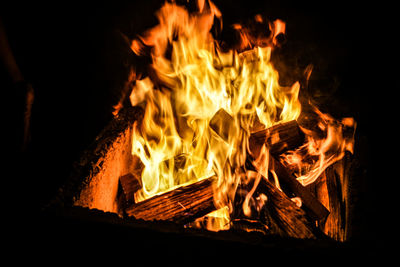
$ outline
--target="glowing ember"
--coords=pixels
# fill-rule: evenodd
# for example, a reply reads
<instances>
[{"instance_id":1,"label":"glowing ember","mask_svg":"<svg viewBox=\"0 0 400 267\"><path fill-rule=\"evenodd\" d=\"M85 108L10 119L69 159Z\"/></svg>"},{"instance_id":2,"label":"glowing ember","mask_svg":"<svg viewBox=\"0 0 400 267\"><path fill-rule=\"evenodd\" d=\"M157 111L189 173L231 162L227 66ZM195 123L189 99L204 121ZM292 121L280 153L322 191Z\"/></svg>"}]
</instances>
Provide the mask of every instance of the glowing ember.
<instances>
[{"instance_id":1,"label":"glowing ember","mask_svg":"<svg viewBox=\"0 0 400 267\"><path fill-rule=\"evenodd\" d=\"M215 20L222 21L222 14L211 1L198 1L198 11L189 13L185 8L174 3L167 2L157 13L159 24L132 41L131 48L136 55L144 55L150 46L151 68L154 75L137 80L130 96L131 104L144 106L145 113L142 125L136 125L133 140L132 153L140 158L144 166L141 178L143 187L135 196L137 202L169 190L183 184L192 183L214 175L218 178L214 188L214 201L218 211L208 216L212 219L206 229L215 230L229 228L229 214L233 212L233 202L238 184L241 180L255 180L253 187L246 197L242 207L245 215L250 215L250 199L262 175L271 180L279 189L279 179L268 164L269 152L266 146L262 148L259 157L252 163L258 168L259 174L246 171L245 162L249 154L249 137L257 122L264 128L284 122L298 119L302 109L299 99L300 82L296 82L290 87L281 86L278 82L279 77L270 60L272 52L277 44L277 36L285 33L285 23L279 20L268 23L268 36L255 38L244 26L237 24L233 26L240 35L240 48L223 51L210 32ZM309 141L296 151L287 152L282 158L283 164L296 169L297 179L304 184L309 184L316 180L326 167L342 158L346 150L352 152L353 148L354 130L350 136L343 136L343 128L355 128L355 121L348 117L340 122L314 108L320 119L318 126L322 134L318 135L307 129L302 129ZM263 205L268 200L266 195L257 205ZM263 18L258 14L254 21L263 22ZM272 141L279 142L279 136L273 136ZM295 198L296 203L301 206L301 199ZM221 218L221 222L216 222L215 218Z\"/></svg>"}]
</instances>

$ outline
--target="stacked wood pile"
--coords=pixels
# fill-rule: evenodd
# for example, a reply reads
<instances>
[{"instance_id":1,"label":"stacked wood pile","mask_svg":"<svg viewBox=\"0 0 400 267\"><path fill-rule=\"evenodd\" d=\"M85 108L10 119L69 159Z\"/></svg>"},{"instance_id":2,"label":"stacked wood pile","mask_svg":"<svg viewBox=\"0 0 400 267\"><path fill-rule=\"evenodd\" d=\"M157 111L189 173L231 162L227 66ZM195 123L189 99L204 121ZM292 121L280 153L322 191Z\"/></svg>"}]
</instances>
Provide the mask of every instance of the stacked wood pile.
<instances>
[{"instance_id":1,"label":"stacked wood pile","mask_svg":"<svg viewBox=\"0 0 400 267\"><path fill-rule=\"evenodd\" d=\"M279 158L282 153L296 148L304 144L305 137L296 121L290 121L251 133L249 140L250 151L248 158L249 169L257 174L259 170L251 163L259 154L263 145L267 147L271 155L269 163L279 180L281 190L276 187L272 181L264 176L259 180L252 198L266 197L265 205L260 209L252 210L250 217L243 214L242 207L246 194L253 188L254 180L248 184L240 183L237 189L234 202L234 211L231 215L231 227L248 231L258 229L267 234L298 238L316 238L320 236L328 236L336 240L344 241L346 237L346 201L345 188L347 184L345 180L348 175L348 168L351 158L347 156L340 161L327 168L317 181L306 187L298 182L293 173L280 162ZM162 220L173 221L179 224L185 225L215 210L213 198L213 183L217 178L210 177L191 184L182 186L137 203L133 200L135 192L141 188L140 174L143 166L138 163L135 172L120 177L119 204L122 208L124 216L132 216L137 219L150 220ZM217 112L218 116L223 116L226 121L230 116L224 112ZM302 203L300 207L292 198L300 198ZM224 133L217 129L213 129L223 137ZM271 173L268 177L274 177ZM338 175L340 171L342 175Z\"/></svg>"}]
</instances>

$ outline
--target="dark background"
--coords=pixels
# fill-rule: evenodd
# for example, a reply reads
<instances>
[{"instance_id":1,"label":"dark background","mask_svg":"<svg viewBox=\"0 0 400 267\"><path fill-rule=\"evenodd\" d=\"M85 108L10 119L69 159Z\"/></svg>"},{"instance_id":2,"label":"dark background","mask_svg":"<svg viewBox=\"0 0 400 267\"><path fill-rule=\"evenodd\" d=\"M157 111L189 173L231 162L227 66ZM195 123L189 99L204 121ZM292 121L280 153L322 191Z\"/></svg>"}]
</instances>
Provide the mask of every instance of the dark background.
<instances>
[{"instance_id":1,"label":"dark background","mask_svg":"<svg viewBox=\"0 0 400 267\"><path fill-rule=\"evenodd\" d=\"M0 84L5 111L2 129L7 136L4 146L10 148L8 168L12 170L11 184L6 190L18 200L10 201L26 211L36 212L52 198L67 178L74 162L112 118L112 108L119 100L128 69L134 60L128 46L120 33L130 38L156 24L154 13L164 1L91 1L83 3L76 1L26 3L16 2L2 6L0 14L17 62L25 79L32 84L35 91L35 100L32 113L31 139L26 151L20 152L22 123L21 116L22 97L16 90L4 67L0 66L1 79ZM375 89L375 53L370 51L380 42L380 14L374 3L349 3L345 1L303 1L248 1L214 1L223 14L224 28L235 22L244 22L258 13L271 19L279 18L287 23L287 41L277 53L276 60L288 63L283 72L298 71L312 63L314 68L308 92L322 108L337 117L352 116L358 122L356 147L360 176L356 185L360 187L358 198L360 205L356 212L354 239L358 242L366 242L379 248L383 246L381 226L376 214L384 213L378 206L378 200L382 195L380 186L372 178L373 167L372 158L373 121L377 116L372 110L371 89ZM21 210L11 204L11 209L20 215ZM374 96L374 101L379 102L380 96Z\"/></svg>"}]
</instances>

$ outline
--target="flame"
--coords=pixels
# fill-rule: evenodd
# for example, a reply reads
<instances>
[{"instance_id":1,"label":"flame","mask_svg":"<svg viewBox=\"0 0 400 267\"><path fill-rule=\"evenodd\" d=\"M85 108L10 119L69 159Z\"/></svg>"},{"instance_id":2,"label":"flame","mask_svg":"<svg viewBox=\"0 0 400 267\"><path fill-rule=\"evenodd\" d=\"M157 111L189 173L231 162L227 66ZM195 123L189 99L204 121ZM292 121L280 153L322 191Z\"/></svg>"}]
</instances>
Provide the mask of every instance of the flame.
<instances>
[{"instance_id":1,"label":"flame","mask_svg":"<svg viewBox=\"0 0 400 267\"><path fill-rule=\"evenodd\" d=\"M198 3L198 12L191 14L182 7L174 3L166 3L157 13L159 24L132 42L132 51L141 56L145 44L151 47L152 67L155 71L159 80L157 85L148 77L137 81L130 97L132 105L138 105L145 102L145 114L142 127L137 129L134 136L133 153L139 156L145 166L142 176L143 188L139 199L143 199L189 181L195 181L216 174L219 178L218 186L221 193L218 206L223 207L228 204L225 198L228 188L237 182L240 175L229 167L238 168L244 164L247 141L251 127L256 115L266 128L279 122L293 120L299 116L301 108L298 98L299 82L290 87L281 87L278 82L279 75L270 62L273 46L271 41L269 46L253 48L240 54L235 51L222 52L210 32L214 19L221 19L221 13L211 1ZM211 119L221 109L225 110L234 120L225 141L209 127ZM271 40L284 31L284 22L276 21L269 26L274 30L269 37ZM177 171L174 158L184 154L185 162ZM172 47L171 56L166 55L168 47ZM220 126L225 127L223 120Z\"/></svg>"},{"instance_id":2,"label":"flame","mask_svg":"<svg viewBox=\"0 0 400 267\"><path fill-rule=\"evenodd\" d=\"M286 24L281 19L269 23L265 30L270 35L262 37L255 37L243 26L236 23L233 27L240 36L240 45L235 49L221 49L219 41L213 38L211 31L215 19L221 22L217 25L222 25L222 14L212 1L197 1L197 11L189 12L183 7L173 2L166 2L156 14L159 21L157 25L132 41L131 49L138 56L151 56L150 72L154 74L136 81L130 96L131 105L144 105L145 112L143 123L135 126L132 145L132 153L140 158L143 163L142 182L143 187L135 196L137 202L184 184L197 181L214 175L218 177L214 192L214 202L219 211L210 217L221 218L219 222L214 221L208 229L225 229L229 215L233 208L232 204L238 183L244 179L253 179L260 180L261 174L268 178L268 151L265 146L260 156L255 162L261 171L259 175L251 175L244 168L248 147L248 139L255 121L259 121L264 127L270 127L276 124L297 119L302 111L299 99L300 83L296 82L290 87L281 86L278 82L279 76L271 61L271 53L278 44L277 36L285 33ZM319 155L314 167L306 176L299 172L299 180L306 184L316 179L323 170L325 165L337 160L343 155L332 157L338 151L351 150L351 143L336 138L340 127L329 116L321 113L321 127L328 131L325 140L317 140L310 138L307 148L311 155ZM301 169L302 156L297 151L286 154L285 160L289 166L295 164ZM249 201L259 182L255 182L254 187L246 198L243 208L245 214L250 214ZM275 185L279 188L279 180L273 170L269 170ZM346 127L354 123L350 118L341 122ZM258 14L254 22L264 23L264 19Z\"/></svg>"},{"instance_id":3,"label":"flame","mask_svg":"<svg viewBox=\"0 0 400 267\"><path fill-rule=\"evenodd\" d=\"M283 162L287 165L297 170L296 173L297 179L304 185L308 185L316 181L327 167L340 160L345 156L346 151L353 154L354 150L354 136L356 128L356 121L352 118L344 118L340 121L336 120L328 114L323 113L315 107L313 107L314 111L318 116L318 127L322 134L318 135L313 131L303 128L302 129L306 135L308 140L303 146L296 150L285 153L282 157Z\"/></svg>"}]
</instances>

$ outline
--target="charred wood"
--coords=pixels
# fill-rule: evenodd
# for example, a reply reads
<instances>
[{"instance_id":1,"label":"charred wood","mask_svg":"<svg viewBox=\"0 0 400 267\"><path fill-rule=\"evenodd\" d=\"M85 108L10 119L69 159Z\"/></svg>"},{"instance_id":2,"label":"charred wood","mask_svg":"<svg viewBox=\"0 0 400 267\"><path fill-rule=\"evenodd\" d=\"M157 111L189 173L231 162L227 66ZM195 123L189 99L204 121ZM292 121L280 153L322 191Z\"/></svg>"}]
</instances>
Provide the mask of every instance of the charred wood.
<instances>
[{"instance_id":1,"label":"charred wood","mask_svg":"<svg viewBox=\"0 0 400 267\"><path fill-rule=\"evenodd\" d=\"M327 168L317 181L310 185L310 190L314 191L316 196L319 200L322 203L329 209L330 213L326 220L320 223L319 227L326 235L338 241L344 241L348 239L349 215L349 206L348 183L351 167L351 156L348 153L344 158L337 162Z\"/></svg>"},{"instance_id":2,"label":"charred wood","mask_svg":"<svg viewBox=\"0 0 400 267\"><path fill-rule=\"evenodd\" d=\"M277 124L271 127L252 132L249 139L249 146L253 157L257 158L263 145L265 144L272 155L279 155L288 150L296 148L304 143L304 136L296 120L286 122ZM236 132L234 118L223 109L219 109L215 114L211 120L209 125L223 140L228 141L230 133ZM255 124L255 128L259 130L261 124L256 117Z\"/></svg>"},{"instance_id":3,"label":"charred wood","mask_svg":"<svg viewBox=\"0 0 400 267\"><path fill-rule=\"evenodd\" d=\"M129 207L135 203L135 198L134 196L137 191L141 189L142 185L141 184L141 174L144 168L144 166L139 157L135 156L132 157L132 163L131 161L132 166L135 166L132 172L122 176L119 179L119 184L121 188L120 192L124 195L125 205L123 206L128 207Z\"/></svg>"},{"instance_id":4,"label":"charred wood","mask_svg":"<svg viewBox=\"0 0 400 267\"><path fill-rule=\"evenodd\" d=\"M235 199L235 207L238 207L232 215L233 219L233 225L238 222L240 226L235 226L233 227L253 231L254 229L257 231L265 231L270 234L289 237L300 238L315 238L315 230L313 226L309 221L305 211L298 207L284 192L280 191L277 187L264 177L263 176L258 185L256 190L253 194L250 202L251 212L250 217L245 215L244 214L241 208L245 198L253 184L240 184ZM265 225L263 230L260 224ZM254 227L254 222L258 222L259 222Z\"/></svg>"},{"instance_id":5,"label":"charred wood","mask_svg":"<svg viewBox=\"0 0 400 267\"><path fill-rule=\"evenodd\" d=\"M263 145L265 144L269 150L269 153L273 155L280 155L288 150L296 148L304 143L304 135L301 131L298 124L295 120L290 121L278 124L266 129L255 132L252 133L249 139L249 146L253 157L257 158Z\"/></svg>"},{"instance_id":6,"label":"charred wood","mask_svg":"<svg viewBox=\"0 0 400 267\"><path fill-rule=\"evenodd\" d=\"M304 143L304 136L295 120L278 124L271 127L251 134L249 142L250 154L254 159L258 157L264 144L266 145L271 155L278 156L287 150L295 148ZM285 167L279 161L274 159L274 157L270 157L269 167L273 169L288 191L295 196L300 197L307 211L312 219L319 220L324 220L330 212L312 195L312 193L298 182L295 176L288 172ZM225 110L220 109L214 116L210 122L210 126L222 139L227 140L234 124L234 120Z\"/></svg>"},{"instance_id":7,"label":"charred wood","mask_svg":"<svg viewBox=\"0 0 400 267\"><path fill-rule=\"evenodd\" d=\"M127 174L122 176L121 176L119 180L121 187L123 191L123 196L124 194L126 204L128 207L134 204L135 202L134 198L134 194L140 189L141 189L141 185L139 180L138 177L130 173Z\"/></svg>"},{"instance_id":8,"label":"charred wood","mask_svg":"<svg viewBox=\"0 0 400 267\"><path fill-rule=\"evenodd\" d=\"M180 187L162 194L154 196L150 198L135 204L126 209L126 215L135 217L136 219L151 220L164 220L173 221L180 224L184 224L207 214L215 209L213 201L213 191L212 184L214 180L214 176L192 184Z\"/></svg>"},{"instance_id":9,"label":"charred wood","mask_svg":"<svg viewBox=\"0 0 400 267\"><path fill-rule=\"evenodd\" d=\"M278 177L285 192L289 192L294 196L301 198L302 204L305 208L305 209L312 219L322 221L329 215L329 210L323 205L319 201L310 191L299 182L297 181L295 176L287 171L286 167L281 163L273 157L270 157L270 163L271 169L273 169Z\"/></svg>"}]
</instances>

